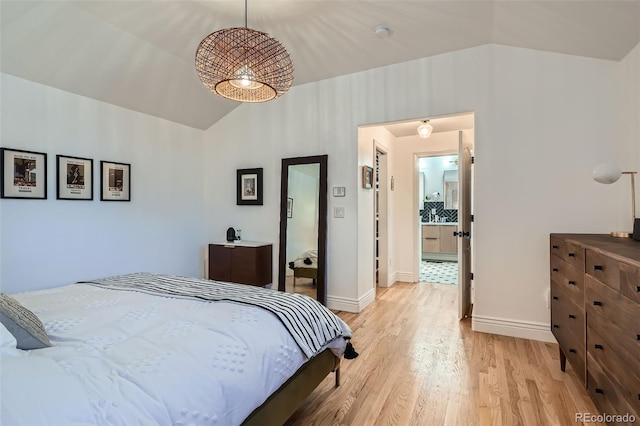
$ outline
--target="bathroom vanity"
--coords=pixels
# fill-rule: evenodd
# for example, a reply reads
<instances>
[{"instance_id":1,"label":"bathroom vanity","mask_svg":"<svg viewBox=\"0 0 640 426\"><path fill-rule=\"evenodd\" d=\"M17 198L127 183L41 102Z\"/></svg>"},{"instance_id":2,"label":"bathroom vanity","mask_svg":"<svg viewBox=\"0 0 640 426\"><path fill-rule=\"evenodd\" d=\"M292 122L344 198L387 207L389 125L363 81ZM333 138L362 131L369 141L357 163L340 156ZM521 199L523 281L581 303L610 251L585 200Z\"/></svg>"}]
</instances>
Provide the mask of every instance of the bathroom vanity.
<instances>
[{"instance_id":1,"label":"bathroom vanity","mask_svg":"<svg viewBox=\"0 0 640 426\"><path fill-rule=\"evenodd\" d=\"M422 256L422 260L438 260L457 261L457 252L458 238L452 234L457 230L457 223L453 222L444 222L440 223L432 222L422 222L421 226Z\"/></svg>"}]
</instances>

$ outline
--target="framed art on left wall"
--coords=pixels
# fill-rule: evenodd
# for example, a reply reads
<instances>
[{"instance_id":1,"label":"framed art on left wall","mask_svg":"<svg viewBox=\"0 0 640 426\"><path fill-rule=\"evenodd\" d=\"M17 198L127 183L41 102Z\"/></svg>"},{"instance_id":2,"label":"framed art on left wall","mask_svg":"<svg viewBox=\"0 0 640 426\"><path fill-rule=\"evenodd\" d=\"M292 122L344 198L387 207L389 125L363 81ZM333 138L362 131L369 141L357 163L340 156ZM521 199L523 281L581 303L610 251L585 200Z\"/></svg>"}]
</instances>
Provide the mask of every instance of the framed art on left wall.
<instances>
[{"instance_id":1,"label":"framed art on left wall","mask_svg":"<svg viewBox=\"0 0 640 426\"><path fill-rule=\"evenodd\" d=\"M47 153L34 152L7 148L0 148L0 164L2 164L2 172L0 175L0 198L31 199L47 199Z\"/></svg>"}]
</instances>

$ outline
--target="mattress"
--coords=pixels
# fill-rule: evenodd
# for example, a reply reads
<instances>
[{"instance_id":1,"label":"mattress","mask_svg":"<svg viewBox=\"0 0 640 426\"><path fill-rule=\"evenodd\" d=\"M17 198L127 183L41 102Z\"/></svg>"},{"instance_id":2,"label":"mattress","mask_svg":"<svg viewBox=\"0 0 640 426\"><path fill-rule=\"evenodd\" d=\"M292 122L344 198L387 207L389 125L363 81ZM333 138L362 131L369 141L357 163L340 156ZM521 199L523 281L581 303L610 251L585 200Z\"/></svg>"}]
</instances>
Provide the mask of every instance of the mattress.
<instances>
[{"instance_id":1,"label":"mattress","mask_svg":"<svg viewBox=\"0 0 640 426\"><path fill-rule=\"evenodd\" d=\"M73 284L57 288L12 295L42 320L53 347L35 350L4 352L1 361L0 424L30 425L91 424L107 425L158 424L168 425L209 424L238 425L289 378L307 359L292 336L273 313L256 307L234 302L218 301L214 302L160 296L137 292L106 289L87 284ZM337 339L327 345L344 351L345 339Z\"/></svg>"}]
</instances>

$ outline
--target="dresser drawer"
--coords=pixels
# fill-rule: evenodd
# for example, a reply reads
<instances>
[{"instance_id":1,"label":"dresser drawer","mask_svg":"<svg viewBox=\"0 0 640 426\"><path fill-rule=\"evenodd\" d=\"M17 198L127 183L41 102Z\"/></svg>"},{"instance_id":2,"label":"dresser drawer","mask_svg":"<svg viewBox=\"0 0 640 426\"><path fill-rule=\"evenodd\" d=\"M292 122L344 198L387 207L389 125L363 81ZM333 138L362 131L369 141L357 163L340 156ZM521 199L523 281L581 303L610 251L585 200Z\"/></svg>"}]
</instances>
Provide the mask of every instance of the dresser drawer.
<instances>
[{"instance_id":1,"label":"dresser drawer","mask_svg":"<svg viewBox=\"0 0 640 426\"><path fill-rule=\"evenodd\" d=\"M587 360L589 368L587 375L587 388L590 395L596 406L602 413L618 415L633 414L636 420L639 418L638 413L634 411L625 398L620 393L615 384L611 382L595 359L588 353ZM633 423L615 423L618 424L635 424Z\"/></svg>"},{"instance_id":2,"label":"dresser drawer","mask_svg":"<svg viewBox=\"0 0 640 426\"><path fill-rule=\"evenodd\" d=\"M569 300L564 293L556 288L552 288L551 321L551 329L562 351L565 355L581 381L585 382L585 362L584 315L582 309Z\"/></svg>"},{"instance_id":3,"label":"dresser drawer","mask_svg":"<svg viewBox=\"0 0 640 426\"><path fill-rule=\"evenodd\" d=\"M584 279L584 272L567 262L552 254L550 258L551 270L551 280L567 290L572 297L581 304L583 301Z\"/></svg>"},{"instance_id":4,"label":"dresser drawer","mask_svg":"<svg viewBox=\"0 0 640 426\"><path fill-rule=\"evenodd\" d=\"M620 263L620 292L624 295L637 303L640 303L640 267L624 263Z\"/></svg>"},{"instance_id":5,"label":"dresser drawer","mask_svg":"<svg viewBox=\"0 0 640 426\"><path fill-rule=\"evenodd\" d=\"M625 399L635 412L640 412L640 350L636 350L634 354L628 349L632 349L619 344L619 341L609 326L599 322L592 326L590 321L587 327L587 353L596 362L599 369L603 372L618 391L621 397ZM590 363L588 369L593 368Z\"/></svg>"},{"instance_id":6,"label":"dresser drawer","mask_svg":"<svg viewBox=\"0 0 640 426\"><path fill-rule=\"evenodd\" d=\"M580 245L568 242L557 238L551 237L550 240L550 252L554 255L572 265L581 271L584 271L584 249Z\"/></svg>"},{"instance_id":7,"label":"dresser drawer","mask_svg":"<svg viewBox=\"0 0 640 426\"><path fill-rule=\"evenodd\" d=\"M620 346L634 348L633 351L640 351L640 306L624 296L590 276L586 276L585 281L586 286L585 297L586 311L589 324L596 323L606 324L609 329L608 333L612 333L612 338L615 338Z\"/></svg>"},{"instance_id":8,"label":"dresser drawer","mask_svg":"<svg viewBox=\"0 0 640 426\"><path fill-rule=\"evenodd\" d=\"M620 267L621 263L619 261L601 253L588 249L586 251L585 270L586 274L594 277L616 290L620 291Z\"/></svg>"}]
</instances>

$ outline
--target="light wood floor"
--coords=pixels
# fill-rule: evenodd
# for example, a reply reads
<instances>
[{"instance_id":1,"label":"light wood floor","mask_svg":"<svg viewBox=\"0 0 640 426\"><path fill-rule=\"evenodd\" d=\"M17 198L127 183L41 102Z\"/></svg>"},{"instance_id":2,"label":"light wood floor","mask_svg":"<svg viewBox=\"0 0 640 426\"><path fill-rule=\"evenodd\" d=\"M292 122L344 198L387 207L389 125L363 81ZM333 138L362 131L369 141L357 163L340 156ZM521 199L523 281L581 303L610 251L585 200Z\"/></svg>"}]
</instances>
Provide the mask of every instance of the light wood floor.
<instances>
[{"instance_id":1,"label":"light wood floor","mask_svg":"<svg viewBox=\"0 0 640 426\"><path fill-rule=\"evenodd\" d=\"M315 285L313 285L313 280L306 278L296 278L296 286L293 285L293 276L287 276L285 280L285 291L298 293L306 295L315 299L317 298L317 290Z\"/></svg>"},{"instance_id":2,"label":"light wood floor","mask_svg":"<svg viewBox=\"0 0 640 426\"><path fill-rule=\"evenodd\" d=\"M360 355L356 360L342 360L341 386L335 389L333 373L328 376L286 424L292 425L461 425L515 426L520 425L582 425L575 421L575 413L599 414L568 364L566 373L560 372L557 345L522 339L472 332L469 320L458 321L456 317L457 287L449 285L396 283L392 288L378 288L377 300L360 314L338 313L354 331L353 345Z\"/></svg>"}]
</instances>

